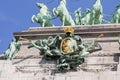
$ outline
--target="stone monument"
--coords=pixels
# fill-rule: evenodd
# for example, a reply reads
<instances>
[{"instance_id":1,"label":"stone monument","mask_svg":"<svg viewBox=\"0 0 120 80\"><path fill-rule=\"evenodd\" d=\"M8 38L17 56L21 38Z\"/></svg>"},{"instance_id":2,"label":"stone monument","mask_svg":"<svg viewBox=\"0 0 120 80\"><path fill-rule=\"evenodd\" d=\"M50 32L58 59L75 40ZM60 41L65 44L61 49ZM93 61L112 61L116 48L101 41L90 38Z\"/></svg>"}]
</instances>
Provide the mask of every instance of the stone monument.
<instances>
[{"instance_id":1,"label":"stone monument","mask_svg":"<svg viewBox=\"0 0 120 80\"><path fill-rule=\"evenodd\" d=\"M67 80L65 79L72 80L77 80L81 79L90 80L104 80L108 79L115 80L119 80L120 69L120 65L119 63L120 59L120 54L118 40L118 35L120 34L119 29L120 31L120 25L118 24L110 24L108 25L102 25L86 26L88 27L84 26L73 27L75 31L75 35L80 35L83 39L83 41L94 40L98 42L101 45L102 49L102 50L91 51L91 54L86 57L85 56L85 61L83 64L79 65L77 71L72 70L74 71L61 72L56 70L56 66L57 62L54 60L46 60L39 50L35 48L34 47L29 49L27 48L29 43L31 43L27 40L24 40L27 39L28 39L34 42L39 39L47 39L48 37L49 36L54 36L59 33L59 35L64 36L64 32L63 31L65 27L43 28L35 27L34 29L33 27L28 29L28 30L21 32L15 32L14 35L17 40L20 37L24 38L24 39L20 39L17 41L22 43L22 45L20 50L17 54L15 58L9 62L10 65L11 63L11 66L9 65L13 71L9 70L7 72L3 71L2 70L0 79L3 80L7 79L11 80L15 79L17 80L21 79L23 80L27 79L32 80L40 80L44 79L51 80L61 80L59 79ZM8 63L7 61L5 61L3 56L1 56L0 59L1 59L0 62L1 65L7 65ZM97 38L101 33L105 35L104 36L100 38ZM10 73L10 75L2 75L6 73ZM0 69L4 68L1 66L2 68L0 68ZM94 29L94 33L93 31ZM54 34L53 32L54 30ZM44 31L44 35L43 33Z\"/></svg>"},{"instance_id":2,"label":"stone monument","mask_svg":"<svg viewBox=\"0 0 120 80\"><path fill-rule=\"evenodd\" d=\"M42 14L42 11L36 15L32 16L32 21L36 20L35 21L40 23L42 27L30 27L29 29L21 32L14 32L14 37L15 37L6 51L4 55L0 55L0 80L119 80L120 78L120 49L119 51L120 43L119 35L120 33L120 24L101 24L102 18L102 7L100 1L101 0L96 0L92 10L88 9L86 9L86 14L77 21L75 20L73 21L66 7L66 0L60 0L60 3L58 7L53 9L53 13L59 17L64 27L51 27L53 24L49 21L52 19L46 6L46 5L39 3L37 3L37 7L38 5L41 11L44 5L44 9ZM80 17L81 15L80 9L74 12L77 13L76 16ZM22 45L18 46L15 44L19 44L17 43L22 43ZM93 21L86 21L86 19L89 20L95 20ZM61 8L65 10L66 11L61 11ZM96 17L96 14L100 16ZM90 25L92 24L98 24L96 25ZM48 23L46 22L50 22L50 24ZM17 54L14 56L12 55ZM47 15L44 14L46 13ZM43 18L46 17L45 19ZM100 19L98 20L95 19Z\"/></svg>"}]
</instances>

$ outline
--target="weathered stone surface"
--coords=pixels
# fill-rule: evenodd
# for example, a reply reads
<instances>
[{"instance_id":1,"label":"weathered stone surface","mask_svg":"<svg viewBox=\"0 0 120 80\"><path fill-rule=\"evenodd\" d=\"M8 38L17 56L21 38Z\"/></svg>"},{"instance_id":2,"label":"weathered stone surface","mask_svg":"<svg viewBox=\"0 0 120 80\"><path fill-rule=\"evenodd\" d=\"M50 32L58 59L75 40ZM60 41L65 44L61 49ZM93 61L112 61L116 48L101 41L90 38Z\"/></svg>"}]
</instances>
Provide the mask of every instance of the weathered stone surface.
<instances>
[{"instance_id":1,"label":"weathered stone surface","mask_svg":"<svg viewBox=\"0 0 120 80\"><path fill-rule=\"evenodd\" d=\"M7 60L8 61L2 60L0 60L0 77L4 77L12 75L15 71L15 67L13 66L11 61Z\"/></svg>"},{"instance_id":2,"label":"weathered stone surface","mask_svg":"<svg viewBox=\"0 0 120 80\"><path fill-rule=\"evenodd\" d=\"M87 57L85 59L85 63L81 65L78 67L78 71L71 71L64 73L62 73L56 72L56 61L46 61L40 53L39 54L40 51L34 48L28 49L27 47L29 43L29 41L21 40L18 41L22 43L24 43L23 44L15 59L11 61L5 61L3 55L0 56L0 80L119 80L120 78L120 63L119 65L120 59L120 54L118 40L118 36L120 33L120 24L100 24L102 25L82 26L73 27L75 30L75 34L80 35L83 39L84 40L94 40L96 39L98 35L103 34L105 35L103 37L96 40L97 41L99 42L102 47L102 50L93 52ZM20 32L15 32L14 35L16 38L23 37L32 40L33 42L39 39L43 39L46 38L51 35L54 36L58 34L59 35L64 35L63 31L65 27L50 27L44 28L36 27L32 27L27 30Z\"/></svg>"}]
</instances>

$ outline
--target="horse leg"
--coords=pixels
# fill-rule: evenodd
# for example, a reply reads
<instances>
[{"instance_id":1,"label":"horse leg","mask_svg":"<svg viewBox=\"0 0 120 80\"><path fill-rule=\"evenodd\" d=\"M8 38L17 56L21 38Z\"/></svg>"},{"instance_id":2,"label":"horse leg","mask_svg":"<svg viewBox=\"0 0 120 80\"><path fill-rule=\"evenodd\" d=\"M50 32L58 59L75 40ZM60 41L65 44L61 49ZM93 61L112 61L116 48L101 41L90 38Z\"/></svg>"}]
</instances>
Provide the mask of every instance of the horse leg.
<instances>
[{"instance_id":1,"label":"horse leg","mask_svg":"<svg viewBox=\"0 0 120 80\"><path fill-rule=\"evenodd\" d=\"M62 26L65 26L65 16L63 16L62 21Z\"/></svg>"},{"instance_id":2,"label":"horse leg","mask_svg":"<svg viewBox=\"0 0 120 80\"><path fill-rule=\"evenodd\" d=\"M45 27L45 22L47 21L43 20L42 25L40 26Z\"/></svg>"},{"instance_id":3,"label":"horse leg","mask_svg":"<svg viewBox=\"0 0 120 80\"><path fill-rule=\"evenodd\" d=\"M53 16L55 16L56 12L55 14L56 8L53 8L52 13Z\"/></svg>"},{"instance_id":4,"label":"horse leg","mask_svg":"<svg viewBox=\"0 0 120 80\"><path fill-rule=\"evenodd\" d=\"M36 22L34 21L38 22L38 19L34 14L31 19L32 23Z\"/></svg>"},{"instance_id":5,"label":"horse leg","mask_svg":"<svg viewBox=\"0 0 120 80\"><path fill-rule=\"evenodd\" d=\"M36 16L34 14L31 18L31 22L34 23L34 20Z\"/></svg>"},{"instance_id":6,"label":"horse leg","mask_svg":"<svg viewBox=\"0 0 120 80\"><path fill-rule=\"evenodd\" d=\"M103 16L102 13L99 18L100 25L103 21L103 18L102 20Z\"/></svg>"},{"instance_id":7,"label":"horse leg","mask_svg":"<svg viewBox=\"0 0 120 80\"><path fill-rule=\"evenodd\" d=\"M84 25L84 18L82 18L81 21L81 25Z\"/></svg>"},{"instance_id":8,"label":"horse leg","mask_svg":"<svg viewBox=\"0 0 120 80\"><path fill-rule=\"evenodd\" d=\"M91 25L94 25L95 23L95 17L93 15Z\"/></svg>"},{"instance_id":9,"label":"horse leg","mask_svg":"<svg viewBox=\"0 0 120 80\"><path fill-rule=\"evenodd\" d=\"M116 21L117 25L119 22L117 18Z\"/></svg>"},{"instance_id":10,"label":"horse leg","mask_svg":"<svg viewBox=\"0 0 120 80\"><path fill-rule=\"evenodd\" d=\"M115 21L118 25L119 21L119 17L117 13L116 16L116 21Z\"/></svg>"}]
</instances>

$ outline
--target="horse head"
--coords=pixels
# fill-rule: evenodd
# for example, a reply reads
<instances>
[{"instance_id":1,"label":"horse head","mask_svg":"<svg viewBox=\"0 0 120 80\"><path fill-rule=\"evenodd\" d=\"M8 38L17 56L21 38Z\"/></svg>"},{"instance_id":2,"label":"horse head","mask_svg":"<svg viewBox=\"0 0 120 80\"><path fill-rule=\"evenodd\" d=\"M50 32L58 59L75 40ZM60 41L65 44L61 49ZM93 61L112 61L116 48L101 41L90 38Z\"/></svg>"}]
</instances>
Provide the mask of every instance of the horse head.
<instances>
[{"instance_id":1,"label":"horse head","mask_svg":"<svg viewBox=\"0 0 120 80\"><path fill-rule=\"evenodd\" d=\"M88 7L85 12L86 13L91 13L91 11Z\"/></svg>"},{"instance_id":2,"label":"horse head","mask_svg":"<svg viewBox=\"0 0 120 80\"><path fill-rule=\"evenodd\" d=\"M66 0L60 0L60 3L64 4L63 3L66 5Z\"/></svg>"},{"instance_id":3,"label":"horse head","mask_svg":"<svg viewBox=\"0 0 120 80\"><path fill-rule=\"evenodd\" d=\"M76 14L80 14L81 12L81 8L79 8L74 12L75 16Z\"/></svg>"},{"instance_id":4,"label":"horse head","mask_svg":"<svg viewBox=\"0 0 120 80\"><path fill-rule=\"evenodd\" d=\"M88 7L85 12L83 18L82 16L81 23L82 25L86 25L90 24L91 20L90 21L91 17L91 11Z\"/></svg>"},{"instance_id":5,"label":"horse head","mask_svg":"<svg viewBox=\"0 0 120 80\"><path fill-rule=\"evenodd\" d=\"M116 6L116 9L120 9L120 4Z\"/></svg>"},{"instance_id":6,"label":"horse head","mask_svg":"<svg viewBox=\"0 0 120 80\"><path fill-rule=\"evenodd\" d=\"M93 5L93 11L97 12L102 13L103 9L102 10L101 0L96 0L94 4Z\"/></svg>"},{"instance_id":7,"label":"horse head","mask_svg":"<svg viewBox=\"0 0 120 80\"><path fill-rule=\"evenodd\" d=\"M45 4L41 3L36 3L36 6L39 8L47 8L47 6Z\"/></svg>"}]
</instances>

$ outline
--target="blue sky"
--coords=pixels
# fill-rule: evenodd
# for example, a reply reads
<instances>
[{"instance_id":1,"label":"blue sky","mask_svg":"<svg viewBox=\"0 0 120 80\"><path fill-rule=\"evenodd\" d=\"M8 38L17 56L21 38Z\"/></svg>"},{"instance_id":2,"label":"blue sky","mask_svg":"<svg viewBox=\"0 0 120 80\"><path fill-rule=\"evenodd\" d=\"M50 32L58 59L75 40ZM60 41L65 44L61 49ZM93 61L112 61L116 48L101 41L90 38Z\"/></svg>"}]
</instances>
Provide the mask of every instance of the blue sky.
<instances>
[{"instance_id":1,"label":"blue sky","mask_svg":"<svg viewBox=\"0 0 120 80\"><path fill-rule=\"evenodd\" d=\"M58 1L60 0L0 0L0 54L4 52L7 48L9 44L10 43L13 36L13 32L21 32L22 30L26 30L30 27L39 27L40 25L36 23L31 23L31 17L33 14L37 14L39 11L40 10L36 7L36 3L39 2L46 4L51 11L53 8L58 6ZM92 9L92 5L94 4L95 0L67 0L67 7L71 14L78 8L80 7L82 8L82 12L84 12L86 8L88 8ZM109 15L110 15L114 12L116 5L120 4L120 0L101 0L101 1L103 8L103 13ZM60 26L61 24L58 18L54 20L52 20L52 23L57 26Z\"/></svg>"}]
</instances>

